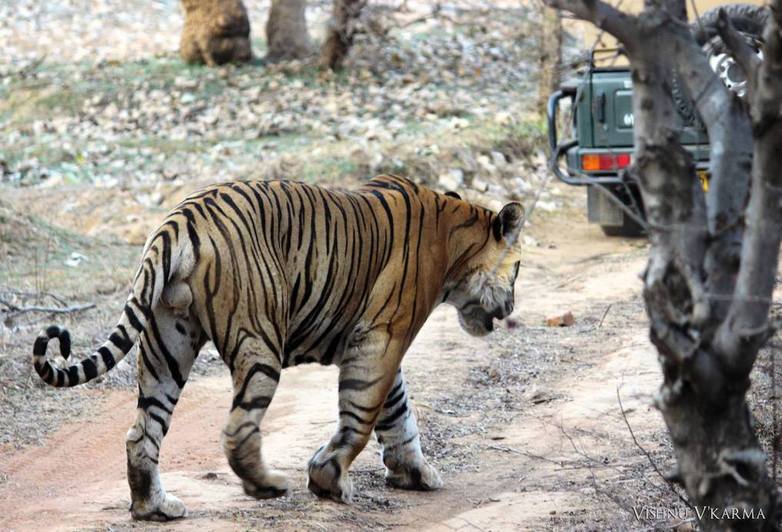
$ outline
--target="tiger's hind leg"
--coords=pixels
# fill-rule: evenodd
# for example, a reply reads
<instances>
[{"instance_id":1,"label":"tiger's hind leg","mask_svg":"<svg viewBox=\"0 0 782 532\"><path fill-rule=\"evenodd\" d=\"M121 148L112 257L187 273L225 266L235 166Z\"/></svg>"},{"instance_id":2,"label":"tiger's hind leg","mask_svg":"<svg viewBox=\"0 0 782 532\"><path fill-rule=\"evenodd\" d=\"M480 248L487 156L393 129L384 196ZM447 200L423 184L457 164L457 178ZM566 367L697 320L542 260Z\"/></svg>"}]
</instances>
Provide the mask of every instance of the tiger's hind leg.
<instances>
[{"instance_id":1,"label":"tiger's hind leg","mask_svg":"<svg viewBox=\"0 0 782 532\"><path fill-rule=\"evenodd\" d=\"M185 506L178 498L166 493L161 483L158 468L158 460L162 441L169 428L172 414L198 352L204 343L203 331L197 320L191 316L177 316L171 308L160 306L149 320L140 340L138 358L138 378L139 390L137 419L128 432L126 441L128 477L131 491L131 514L136 519L166 521L186 516Z\"/></svg>"},{"instance_id":2,"label":"tiger's hind leg","mask_svg":"<svg viewBox=\"0 0 782 532\"><path fill-rule=\"evenodd\" d=\"M223 433L223 445L229 464L233 470L242 480L245 493L259 499L277 497L286 494L289 488L288 480L282 473L269 469L262 459L260 424L275 392L280 376L281 364L271 351L258 339L245 339L232 364L232 374L234 397L228 422Z\"/></svg>"},{"instance_id":3,"label":"tiger's hind leg","mask_svg":"<svg viewBox=\"0 0 782 532\"><path fill-rule=\"evenodd\" d=\"M419 433L415 416L407 390L407 386L401 368L397 372L393 386L386 399L374 430L382 449L382 460L387 469L386 478L388 484L397 488L419 490L435 490L441 488L443 483L438 473L425 459L421 449Z\"/></svg>"},{"instance_id":4,"label":"tiger's hind leg","mask_svg":"<svg viewBox=\"0 0 782 532\"><path fill-rule=\"evenodd\" d=\"M350 502L352 497L352 484L348 475L348 469L357 455L362 451L370 437L386 396L391 386L402 352L394 342L389 342L383 334L378 333L370 337L354 351L346 354L347 362L340 363L339 390L339 421L337 431L330 440L317 451L308 464L308 489L320 497L330 498L339 502Z\"/></svg>"}]
</instances>

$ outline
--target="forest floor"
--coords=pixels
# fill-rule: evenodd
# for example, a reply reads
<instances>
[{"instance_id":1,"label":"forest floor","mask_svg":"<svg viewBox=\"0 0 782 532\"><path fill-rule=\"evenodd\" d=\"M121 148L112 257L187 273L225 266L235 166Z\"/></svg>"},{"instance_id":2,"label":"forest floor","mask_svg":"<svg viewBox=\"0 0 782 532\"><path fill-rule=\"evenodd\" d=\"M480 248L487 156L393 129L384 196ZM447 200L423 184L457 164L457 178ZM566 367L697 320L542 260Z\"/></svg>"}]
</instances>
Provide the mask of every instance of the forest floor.
<instances>
[{"instance_id":1,"label":"forest floor","mask_svg":"<svg viewBox=\"0 0 782 532\"><path fill-rule=\"evenodd\" d=\"M20 0L0 7L0 41L8 42L0 73L0 277L0 530L98 529L237 530L274 527L287 530L400 529L465 530L642 529L692 527L693 515L648 462L668 471L674 460L662 419L650 404L661 379L654 349L649 345L638 276L645 266L647 241L609 238L585 222L585 191L547 181L541 120L534 113L536 16L533 9L514 2L447 2L435 18L426 2L407 1L405 10L378 2L343 74L325 76L306 62L209 69L182 65L175 52L182 19L175 0ZM354 504L342 505L316 499L305 487L306 460L330 435L336 419L336 369L306 366L287 370L263 424L264 452L269 462L293 478L294 490L284 498L259 502L246 497L222 454L218 439L231 399L230 378L213 348L205 347L177 408L160 456L163 483L189 506L189 518L169 525L131 522L125 467L125 433L135 417L135 368L132 354L108 375L86 386L65 390L43 387L28 362L32 343L40 328L55 321L71 329L76 357L103 341L119 313L146 236L173 205L201 186L226 179L281 177L350 188L376 173L396 171L440 190L455 189L467 198L494 208L511 198L530 206L538 189L544 190L523 236L524 256L517 286L516 323L479 340L461 331L452 308L437 308L403 361L421 427L424 450L443 475L445 489L432 493L412 493L386 488L374 441L358 458L353 469ZM763 353L753 379L753 407L760 436L766 444L773 433L769 350ZM256 55L263 56L261 32L269 2L248 0ZM63 315L18 310L31 305L58 307L94 302L94 309ZM323 26L328 2L310 2L308 14L315 39ZM544 319L570 312L576 317L571 327L548 327Z\"/></svg>"}]
</instances>

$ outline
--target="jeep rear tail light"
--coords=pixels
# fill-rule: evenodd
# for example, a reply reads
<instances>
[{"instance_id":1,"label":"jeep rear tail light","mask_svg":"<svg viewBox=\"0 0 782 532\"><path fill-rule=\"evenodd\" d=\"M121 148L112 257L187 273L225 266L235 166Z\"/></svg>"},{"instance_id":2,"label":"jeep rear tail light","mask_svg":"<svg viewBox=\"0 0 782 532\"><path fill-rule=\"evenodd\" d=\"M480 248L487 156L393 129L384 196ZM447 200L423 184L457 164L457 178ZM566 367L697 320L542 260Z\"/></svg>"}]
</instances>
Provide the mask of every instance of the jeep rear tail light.
<instances>
[{"instance_id":1,"label":"jeep rear tail light","mask_svg":"<svg viewBox=\"0 0 782 532\"><path fill-rule=\"evenodd\" d=\"M631 155L628 153L621 153L617 154L609 153L591 153L589 154L583 154L581 158L581 165L583 170L588 171L615 171L625 168L631 164Z\"/></svg>"}]
</instances>

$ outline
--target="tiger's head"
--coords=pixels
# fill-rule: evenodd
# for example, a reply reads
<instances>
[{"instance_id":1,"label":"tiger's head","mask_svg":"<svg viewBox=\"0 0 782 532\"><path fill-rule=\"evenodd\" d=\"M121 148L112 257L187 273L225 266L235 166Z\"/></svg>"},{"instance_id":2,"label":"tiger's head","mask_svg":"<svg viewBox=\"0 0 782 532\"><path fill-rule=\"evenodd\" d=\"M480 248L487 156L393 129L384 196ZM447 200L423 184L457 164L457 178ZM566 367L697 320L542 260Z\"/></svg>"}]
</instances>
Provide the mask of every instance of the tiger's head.
<instances>
[{"instance_id":1,"label":"tiger's head","mask_svg":"<svg viewBox=\"0 0 782 532\"><path fill-rule=\"evenodd\" d=\"M510 315L514 309L515 283L519 271L521 252L518 239L524 218L524 209L521 204L513 202L504 206L498 214L490 214L485 224L476 224L475 231L488 231L488 235L476 235L484 243L482 248L476 252L465 251L466 259L455 279L451 282L444 300L457 308L460 324L465 331L474 336L484 336L493 331L495 319L503 319Z\"/></svg>"}]
</instances>

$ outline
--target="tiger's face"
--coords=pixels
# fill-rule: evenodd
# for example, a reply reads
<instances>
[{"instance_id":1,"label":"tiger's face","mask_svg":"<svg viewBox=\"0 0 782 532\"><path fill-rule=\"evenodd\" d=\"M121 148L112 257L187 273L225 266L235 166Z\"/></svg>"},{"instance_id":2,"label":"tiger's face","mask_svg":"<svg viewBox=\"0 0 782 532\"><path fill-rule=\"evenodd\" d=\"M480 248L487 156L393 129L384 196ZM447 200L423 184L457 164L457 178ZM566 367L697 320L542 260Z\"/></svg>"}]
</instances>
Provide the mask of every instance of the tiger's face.
<instances>
[{"instance_id":1,"label":"tiger's face","mask_svg":"<svg viewBox=\"0 0 782 532\"><path fill-rule=\"evenodd\" d=\"M524 216L524 208L518 203L513 202L506 205L493 220L491 228L492 235L483 250L470 260L465 269L463 275L448 294L447 301L457 307L460 325L468 334L475 336L485 336L494 330L494 319L502 320L511 314L514 308L515 291L514 286L519 270L521 254L518 238Z\"/></svg>"}]
</instances>

